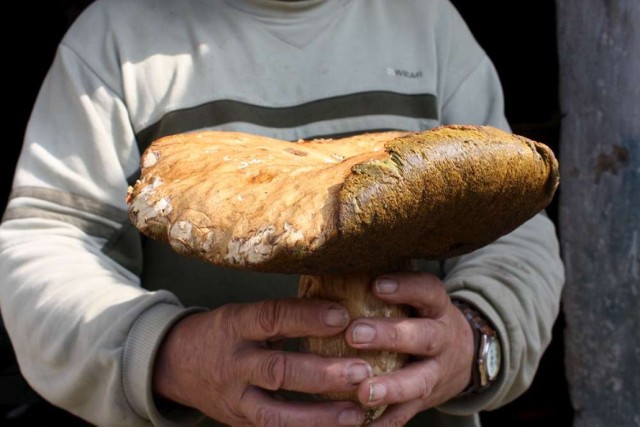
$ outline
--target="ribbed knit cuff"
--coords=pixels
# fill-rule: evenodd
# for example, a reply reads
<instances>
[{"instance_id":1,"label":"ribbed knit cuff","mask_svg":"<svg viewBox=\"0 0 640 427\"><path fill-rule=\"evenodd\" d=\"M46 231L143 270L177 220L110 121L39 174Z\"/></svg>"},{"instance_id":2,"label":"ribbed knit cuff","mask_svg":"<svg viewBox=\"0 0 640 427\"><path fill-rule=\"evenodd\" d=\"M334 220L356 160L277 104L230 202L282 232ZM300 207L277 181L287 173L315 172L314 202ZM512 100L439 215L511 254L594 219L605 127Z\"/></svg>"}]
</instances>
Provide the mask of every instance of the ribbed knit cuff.
<instances>
[{"instance_id":1,"label":"ribbed knit cuff","mask_svg":"<svg viewBox=\"0 0 640 427\"><path fill-rule=\"evenodd\" d=\"M125 344L123 358L123 386L125 394L134 411L142 418L151 420L156 426L177 426L192 425L203 416L196 410L177 405L168 413L160 412L156 406L153 393L152 382L153 369L157 351L165 335L175 323L187 315L206 310L202 308L186 308L176 305L165 303L159 303L146 310L136 321L132 327Z\"/></svg>"}]
</instances>

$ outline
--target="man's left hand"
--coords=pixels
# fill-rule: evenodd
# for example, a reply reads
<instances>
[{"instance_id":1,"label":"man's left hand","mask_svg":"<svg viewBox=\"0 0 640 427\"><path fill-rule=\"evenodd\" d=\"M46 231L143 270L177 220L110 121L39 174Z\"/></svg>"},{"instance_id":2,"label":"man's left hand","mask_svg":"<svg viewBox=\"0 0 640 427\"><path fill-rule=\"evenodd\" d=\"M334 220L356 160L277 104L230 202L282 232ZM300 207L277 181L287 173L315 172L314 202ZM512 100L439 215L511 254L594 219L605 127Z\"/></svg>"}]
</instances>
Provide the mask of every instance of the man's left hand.
<instances>
[{"instance_id":1,"label":"man's left hand","mask_svg":"<svg viewBox=\"0 0 640 427\"><path fill-rule=\"evenodd\" d=\"M366 406L392 405L372 426L404 425L419 412L447 401L459 394L470 384L474 352L473 333L469 324L459 309L453 305L441 281L434 275L422 273L401 273L378 277L373 284L373 292L380 299L393 304L405 304L414 308L416 317L400 319L363 318L353 321L346 332L346 339L351 346L358 349L388 350L413 356L412 360L400 370L363 381L358 388L358 398Z\"/></svg>"}]
</instances>

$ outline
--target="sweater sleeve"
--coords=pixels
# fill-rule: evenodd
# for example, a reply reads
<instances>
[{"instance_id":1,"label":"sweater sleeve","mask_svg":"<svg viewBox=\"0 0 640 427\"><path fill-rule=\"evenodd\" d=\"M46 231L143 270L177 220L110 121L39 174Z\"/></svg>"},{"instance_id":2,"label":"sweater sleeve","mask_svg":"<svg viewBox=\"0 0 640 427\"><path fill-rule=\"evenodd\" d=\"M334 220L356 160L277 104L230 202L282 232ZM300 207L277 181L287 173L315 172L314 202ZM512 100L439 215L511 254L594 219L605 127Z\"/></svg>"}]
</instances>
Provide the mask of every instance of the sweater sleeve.
<instances>
[{"instance_id":1,"label":"sweater sleeve","mask_svg":"<svg viewBox=\"0 0 640 427\"><path fill-rule=\"evenodd\" d=\"M21 371L32 387L51 402L97 425L176 425L175 421L159 414L150 392L153 357L163 335L172 324L193 310L183 308L175 296L165 291L149 292L140 287L141 251L139 238L129 224L124 199L127 189L127 176L135 172L139 157L126 107L118 94L118 88L111 87L72 50L63 43L43 84L31 117L14 181L12 195L0 227L0 299L3 318L16 352ZM193 420L198 415L188 411L175 420Z\"/></svg>"},{"instance_id":2,"label":"sweater sleeve","mask_svg":"<svg viewBox=\"0 0 640 427\"><path fill-rule=\"evenodd\" d=\"M513 232L470 254L449 260L445 264L445 283L452 298L463 300L478 308L496 329L502 345L503 359L498 381L485 391L478 394L469 394L443 405L440 409L453 414L465 414L485 409L495 409L515 399L530 386L542 355L551 340L551 330L559 310L560 295L564 279L564 271L559 255L559 249L552 222L543 214L539 214Z\"/></svg>"},{"instance_id":3,"label":"sweater sleeve","mask_svg":"<svg viewBox=\"0 0 640 427\"><path fill-rule=\"evenodd\" d=\"M530 386L542 355L551 340L551 330L559 310L564 273L554 226L543 211L509 234L486 246L469 254L448 260L444 264L445 284L452 298L463 300L478 308L497 329L503 350L501 373L496 383L482 393L465 395L440 406L441 411L459 415L469 414L486 409L494 409L515 399ZM441 120L443 124L468 124L491 125L509 131L509 126L504 115L503 96L498 76L492 63L477 44L457 13L452 10L449 25L453 33L446 38L448 56L441 59L446 68L442 71L441 94Z\"/></svg>"}]
</instances>

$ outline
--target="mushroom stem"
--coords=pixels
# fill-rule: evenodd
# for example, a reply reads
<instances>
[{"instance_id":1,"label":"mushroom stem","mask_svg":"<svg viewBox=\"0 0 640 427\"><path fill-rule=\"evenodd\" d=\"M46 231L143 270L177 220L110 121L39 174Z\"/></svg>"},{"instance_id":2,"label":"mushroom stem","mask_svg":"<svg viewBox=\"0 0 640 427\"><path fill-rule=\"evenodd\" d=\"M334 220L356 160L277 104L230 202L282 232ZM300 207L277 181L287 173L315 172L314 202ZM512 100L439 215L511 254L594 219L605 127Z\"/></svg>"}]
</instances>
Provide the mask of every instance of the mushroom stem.
<instances>
[{"instance_id":1,"label":"mushroom stem","mask_svg":"<svg viewBox=\"0 0 640 427\"><path fill-rule=\"evenodd\" d=\"M375 297L371 290L372 282L380 273L369 272L367 273L356 273L325 275L304 275L300 277L298 296L302 298L316 298L334 301L346 307L352 320L365 317L407 317L410 309L406 306L388 304ZM348 345L342 333L335 336L325 338L309 337L302 340L302 346L303 350L325 357L332 357L359 358L369 363L373 371L373 375L379 375L401 368L406 362L409 356L387 351L357 350ZM347 400L358 402L355 390L351 392L328 393L319 397L329 400ZM386 405L374 408L364 407L367 424L384 413ZM390 268L383 270L388 272L406 269L409 263L404 262L394 263Z\"/></svg>"}]
</instances>

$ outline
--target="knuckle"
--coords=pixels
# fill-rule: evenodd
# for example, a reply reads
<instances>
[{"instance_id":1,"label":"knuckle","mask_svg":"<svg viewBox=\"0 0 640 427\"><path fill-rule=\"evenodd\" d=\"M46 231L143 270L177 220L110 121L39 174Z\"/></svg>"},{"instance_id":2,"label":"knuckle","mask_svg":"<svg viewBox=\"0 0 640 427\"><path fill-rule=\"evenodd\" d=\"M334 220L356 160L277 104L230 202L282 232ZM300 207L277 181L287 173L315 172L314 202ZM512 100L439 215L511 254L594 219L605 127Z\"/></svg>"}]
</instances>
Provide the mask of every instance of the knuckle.
<instances>
[{"instance_id":1,"label":"knuckle","mask_svg":"<svg viewBox=\"0 0 640 427\"><path fill-rule=\"evenodd\" d=\"M391 394L394 403L395 402L403 402L407 400L407 399L406 395L408 390L406 388L402 387L396 387L395 392Z\"/></svg>"},{"instance_id":2,"label":"knuckle","mask_svg":"<svg viewBox=\"0 0 640 427\"><path fill-rule=\"evenodd\" d=\"M417 384L417 394L419 400L427 400L430 395L433 387L431 381L425 376L418 376L417 379L418 383Z\"/></svg>"},{"instance_id":3,"label":"knuckle","mask_svg":"<svg viewBox=\"0 0 640 427\"><path fill-rule=\"evenodd\" d=\"M233 320L235 316L236 306L235 304L227 304L220 307L215 310L215 317L216 327L223 328L223 330L229 330L233 325Z\"/></svg>"},{"instance_id":4,"label":"knuckle","mask_svg":"<svg viewBox=\"0 0 640 427\"><path fill-rule=\"evenodd\" d=\"M434 355L439 347L437 334L434 328L426 326L425 327L421 335L420 342L421 347L423 350L424 354L429 355Z\"/></svg>"},{"instance_id":5,"label":"knuckle","mask_svg":"<svg viewBox=\"0 0 640 427\"><path fill-rule=\"evenodd\" d=\"M264 406L257 409L256 414L256 426L261 427L285 426L284 420L280 412L268 406Z\"/></svg>"},{"instance_id":6,"label":"knuckle","mask_svg":"<svg viewBox=\"0 0 640 427\"><path fill-rule=\"evenodd\" d=\"M437 346L433 340L427 339L423 344L422 346L424 354L429 355L434 355L437 351Z\"/></svg>"},{"instance_id":7,"label":"knuckle","mask_svg":"<svg viewBox=\"0 0 640 427\"><path fill-rule=\"evenodd\" d=\"M238 336L239 332L242 327L240 323L240 314L243 307L239 304L227 304L220 307L215 310L216 316L213 330L221 332L229 335Z\"/></svg>"},{"instance_id":8,"label":"knuckle","mask_svg":"<svg viewBox=\"0 0 640 427\"><path fill-rule=\"evenodd\" d=\"M256 320L259 327L265 334L271 337L275 337L278 333L280 305L277 301L266 301L261 303L256 314Z\"/></svg>"},{"instance_id":9,"label":"knuckle","mask_svg":"<svg viewBox=\"0 0 640 427\"><path fill-rule=\"evenodd\" d=\"M261 372L261 376L265 379L265 383L264 387L272 391L279 390L284 385L287 368L287 360L285 355L280 352L272 352L264 358L260 366Z\"/></svg>"},{"instance_id":10,"label":"knuckle","mask_svg":"<svg viewBox=\"0 0 640 427\"><path fill-rule=\"evenodd\" d=\"M226 404L225 407L226 411L231 419L231 423L238 426L245 425L249 424L249 421L244 413L239 409L234 406Z\"/></svg>"},{"instance_id":11,"label":"knuckle","mask_svg":"<svg viewBox=\"0 0 640 427\"><path fill-rule=\"evenodd\" d=\"M421 343L422 338L421 335L413 323L403 321L393 325L389 330L388 337L389 343L392 348L405 353L413 353Z\"/></svg>"},{"instance_id":12,"label":"knuckle","mask_svg":"<svg viewBox=\"0 0 640 427\"><path fill-rule=\"evenodd\" d=\"M391 347L396 348L402 343L403 332L400 325L396 324L389 328L387 338Z\"/></svg>"}]
</instances>

